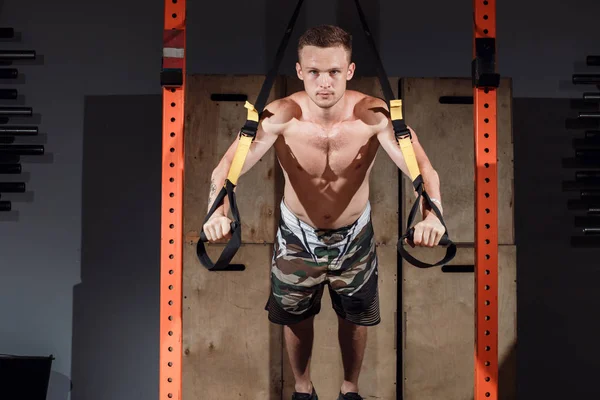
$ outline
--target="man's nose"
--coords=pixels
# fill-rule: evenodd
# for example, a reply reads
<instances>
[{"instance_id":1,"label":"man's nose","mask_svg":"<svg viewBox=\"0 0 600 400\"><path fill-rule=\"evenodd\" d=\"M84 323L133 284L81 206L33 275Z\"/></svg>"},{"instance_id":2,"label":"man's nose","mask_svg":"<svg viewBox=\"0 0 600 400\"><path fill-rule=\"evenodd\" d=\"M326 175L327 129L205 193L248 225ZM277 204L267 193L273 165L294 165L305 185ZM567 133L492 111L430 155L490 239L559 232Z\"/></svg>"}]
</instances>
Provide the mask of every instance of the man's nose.
<instances>
[{"instance_id":1,"label":"man's nose","mask_svg":"<svg viewBox=\"0 0 600 400\"><path fill-rule=\"evenodd\" d=\"M331 79L329 75L330 74L321 74L319 78L319 82L322 87L329 87L331 84Z\"/></svg>"}]
</instances>

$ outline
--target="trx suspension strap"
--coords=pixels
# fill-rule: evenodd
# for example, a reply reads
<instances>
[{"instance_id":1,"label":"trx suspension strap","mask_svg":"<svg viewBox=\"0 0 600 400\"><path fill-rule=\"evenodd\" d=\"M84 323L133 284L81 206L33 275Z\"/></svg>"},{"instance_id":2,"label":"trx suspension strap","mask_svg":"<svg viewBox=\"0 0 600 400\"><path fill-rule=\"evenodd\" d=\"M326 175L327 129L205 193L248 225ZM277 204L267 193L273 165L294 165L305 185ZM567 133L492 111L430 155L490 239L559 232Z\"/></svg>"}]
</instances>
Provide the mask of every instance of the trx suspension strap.
<instances>
[{"instance_id":1,"label":"trx suspension strap","mask_svg":"<svg viewBox=\"0 0 600 400\"><path fill-rule=\"evenodd\" d=\"M214 201L204 220L203 225L208 221L218 207L222 205L226 195L228 198L233 219L231 225L231 237L217 262L213 263L207 254L204 244L207 240L204 232L200 232L200 239L197 244L197 255L201 263L208 269L212 271L225 270L230 270L229 265L241 245L241 223L234 190L236 186L249 150L257 132L261 115L267 102L273 84L277 74L292 32L304 0L299 0L277 51L274 62L263 84L255 105L246 102L245 107L247 111L247 120L240 131L237 148L224 185Z\"/></svg>"},{"instance_id":2,"label":"trx suspension strap","mask_svg":"<svg viewBox=\"0 0 600 400\"><path fill-rule=\"evenodd\" d=\"M432 267L442 265L453 259L456 253L456 245L448 238L448 232L441 213L437 207L431 200L424 187L424 183L417 162L411 140L412 136L403 119L402 106L402 100L395 98L382 62L377 51L375 43L367 24L366 19L358 0L355 0L358 12L363 29L377 63L377 72L383 92L390 109L391 119L396 139L403 154L408 167L411 180L418 196L409 214L407 224L407 232L399 238L397 245L398 251L405 260L417 267L424 268ZM408 253L403 245L404 239L413 240L414 228L411 227L420 203L422 197L435 213L443 225L446 230L438 245L447 246L446 256L435 264L428 264L418 260Z\"/></svg>"}]
</instances>

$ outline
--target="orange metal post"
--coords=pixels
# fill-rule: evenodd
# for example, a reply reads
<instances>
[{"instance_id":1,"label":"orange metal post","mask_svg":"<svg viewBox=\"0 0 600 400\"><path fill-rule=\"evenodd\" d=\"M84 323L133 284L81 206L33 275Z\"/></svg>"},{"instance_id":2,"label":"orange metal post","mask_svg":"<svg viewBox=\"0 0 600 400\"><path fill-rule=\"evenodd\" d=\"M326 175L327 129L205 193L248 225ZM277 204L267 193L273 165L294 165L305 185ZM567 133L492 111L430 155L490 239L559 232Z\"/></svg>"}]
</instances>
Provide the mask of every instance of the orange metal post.
<instances>
[{"instance_id":1,"label":"orange metal post","mask_svg":"<svg viewBox=\"0 0 600 400\"><path fill-rule=\"evenodd\" d=\"M474 388L475 400L498 400L498 217L497 196L498 190L497 167L497 87L474 84L475 181L475 332L475 377ZM474 32L473 45L474 57L477 57L477 39L496 39L496 0L474 0ZM495 40L487 42L492 45L495 58Z\"/></svg>"},{"instance_id":2,"label":"orange metal post","mask_svg":"<svg viewBox=\"0 0 600 400\"><path fill-rule=\"evenodd\" d=\"M184 143L185 57L185 24L186 0L165 0L165 11L163 45L163 59L161 79L163 102L162 173L160 281L160 333L159 400L181 399L182 395L182 272L183 268L182 251L183 199Z\"/></svg>"}]
</instances>

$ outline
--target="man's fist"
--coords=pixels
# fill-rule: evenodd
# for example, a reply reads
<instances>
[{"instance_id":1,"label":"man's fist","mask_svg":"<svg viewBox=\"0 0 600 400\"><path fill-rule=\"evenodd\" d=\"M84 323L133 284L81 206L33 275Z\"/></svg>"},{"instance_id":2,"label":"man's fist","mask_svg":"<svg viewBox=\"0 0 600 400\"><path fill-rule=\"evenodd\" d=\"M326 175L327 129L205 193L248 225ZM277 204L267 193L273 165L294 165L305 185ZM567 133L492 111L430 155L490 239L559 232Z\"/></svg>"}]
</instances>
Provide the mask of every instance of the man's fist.
<instances>
[{"instance_id":1,"label":"man's fist","mask_svg":"<svg viewBox=\"0 0 600 400\"><path fill-rule=\"evenodd\" d=\"M209 242L214 242L218 241L222 239L229 239L231 236L231 225L232 221L227 217L222 215L215 214L204 224L203 229L206 237Z\"/></svg>"},{"instance_id":2,"label":"man's fist","mask_svg":"<svg viewBox=\"0 0 600 400\"><path fill-rule=\"evenodd\" d=\"M413 247L417 246L426 247L434 247L438 245L445 231L444 227L437 217L433 216L427 218L414 226L413 242L407 240L407 243Z\"/></svg>"}]
</instances>

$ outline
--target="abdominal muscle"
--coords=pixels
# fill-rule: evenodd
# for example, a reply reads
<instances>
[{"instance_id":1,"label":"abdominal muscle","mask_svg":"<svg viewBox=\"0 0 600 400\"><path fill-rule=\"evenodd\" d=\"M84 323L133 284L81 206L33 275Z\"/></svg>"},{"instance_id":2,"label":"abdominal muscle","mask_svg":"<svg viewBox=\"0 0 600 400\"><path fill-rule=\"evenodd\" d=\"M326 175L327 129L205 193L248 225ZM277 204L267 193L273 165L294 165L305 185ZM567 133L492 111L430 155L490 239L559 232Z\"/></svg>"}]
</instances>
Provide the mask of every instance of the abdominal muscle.
<instances>
[{"instance_id":1,"label":"abdominal muscle","mask_svg":"<svg viewBox=\"0 0 600 400\"><path fill-rule=\"evenodd\" d=\"M306 185L300 188L295 188L286 180L283 200L287 208L291 210L299 219L317 229L335 229L349 225L356 221L364 211L368 202L369 194L368 185L364 184L356 191L352 197L343 197L336 194L336 190L339 189L335 182L331 183L323 191L319 191L318 187L311 185ZM302 195L298 196L297 189L301 190Z\"/></svg>"},{"instance_id":2,"label":"abdominal muscle","mask_svg":"<svg viewBox=\"0 0 600 400\"><path fill-rule=\"evenodd\" d=\"M284 135L277 140L275 147L278 159L283 171L285 181L283 202L301 220L318 229L335 229L349 225L356 221L364 211L369 199L369 176L378 146L378 141L354 131L351 136L347 135L344 141L325 138L326 143L321 139L305 133L301 135Z\"/></svg>"}]
</instances>

